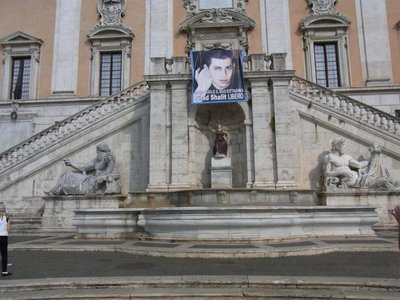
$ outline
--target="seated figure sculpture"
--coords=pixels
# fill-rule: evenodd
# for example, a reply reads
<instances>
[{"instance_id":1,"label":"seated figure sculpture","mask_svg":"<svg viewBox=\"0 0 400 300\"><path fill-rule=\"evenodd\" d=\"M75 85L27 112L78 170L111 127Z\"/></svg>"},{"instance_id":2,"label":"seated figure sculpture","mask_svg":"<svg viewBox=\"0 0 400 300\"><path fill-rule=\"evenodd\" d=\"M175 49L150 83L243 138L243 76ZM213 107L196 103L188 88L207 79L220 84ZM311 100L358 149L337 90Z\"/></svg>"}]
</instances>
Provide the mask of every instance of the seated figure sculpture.
<instances>
[{"instance_id":1,"label":"seated figure sculpture","mask_svg":"<svg viewBox=\"0 0 400 300\"><path fill-rule=\"evenodd\" d=\"M393 179L390 175L389 171L383 166L382 161L380 156L381 152L381 147L376 143L374 143L368 148L371 155L366 167L360 170L360 175L357 181L357 186L363 189L386 190L395 190L400 188L400 182Z\"/></svg>"},{"instance_id":2,"label":"seated figure sculpture","mask_svg":"<svg viewBox=\"0 0 400 300\"><path fill-rule=\"evenodd\" d=\"M366 163L360 162L354 159L349 155L344 154L345 146L345 142L343 138L337 138L332 141L331 145L332 147L330 153L325 156L323 160L323 168L325 179L325 186L329 188L339 188L339 189L356 187L358 180L359 174L355 171L350 168L359 169L365 167Z\"/></svg>"},{"instance_id":3,"label":"seated figure sculpture","mask_svg":"<svg viewBox=\"0 0 400 300\"><path fill-rule=\"evenodd\" d=\"M49 191L44 193L50 196L69 195L79 195L102 194L111 194L120 193L118 181L119 177L119 173L116 166L115 158L107 144L100 144L96 146L97 154L96 158L89 163L80 165L72 162L68 159L64 159L65 165L72 167L79 172L67 172L61 175L56 185Z\"/></svg>"}]
</instances>

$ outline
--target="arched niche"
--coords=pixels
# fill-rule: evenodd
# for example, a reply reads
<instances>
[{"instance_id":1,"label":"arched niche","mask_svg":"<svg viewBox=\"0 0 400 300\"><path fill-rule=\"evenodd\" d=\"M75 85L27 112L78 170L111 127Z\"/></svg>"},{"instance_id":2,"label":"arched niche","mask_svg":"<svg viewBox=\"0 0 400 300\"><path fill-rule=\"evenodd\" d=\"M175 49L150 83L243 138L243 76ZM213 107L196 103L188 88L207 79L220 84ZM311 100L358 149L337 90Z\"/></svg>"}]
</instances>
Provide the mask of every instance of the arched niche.
<instances>
[{"instance_id":1,"label":"arched niche","mask_svg":"<svg viewBox=\"0 0 400 300\"><path fill-rule=\"evenodd\" d=\"M207 188L211 186L211 172L210 172L212 152L215 136L214 132L219 123L227 134L228 150L228 155L231 159L232 163L232 179L233 187L245 187L248 181L247 174L247 153L246 134L247 104L237 103L230 103L228 104L211 104L193 105L190 112L189 139L189 148L190 172L193 179L192 185L202 188Z\"/></svg>"}]
</instances>

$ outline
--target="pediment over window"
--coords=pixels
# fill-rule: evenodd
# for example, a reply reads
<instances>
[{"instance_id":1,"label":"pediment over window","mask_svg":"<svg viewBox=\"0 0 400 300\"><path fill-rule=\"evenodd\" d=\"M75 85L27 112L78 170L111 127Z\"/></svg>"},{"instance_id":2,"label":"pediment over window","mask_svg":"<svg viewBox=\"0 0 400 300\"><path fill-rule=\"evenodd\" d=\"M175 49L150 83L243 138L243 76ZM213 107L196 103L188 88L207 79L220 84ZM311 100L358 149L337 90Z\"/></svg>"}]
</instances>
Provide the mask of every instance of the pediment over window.
<instances>
[{"instance_id":1,"label":"pediment over window","mask_svg":"<svg viewBox=\"0 0 400 300\"><path fill-rule=\"evenodd\" d=\"M6 36L1 39L0 40L0 44L3 45L23 44L35 44L40 45L44 42L42 40L31 35L19 31L16 32Z\"/></svg>"},{"instance_id":2,"label":"pediment over window","mask_svg":"<svg viewBox=\"0 0 400 300\"><path fill-rule=\"evenodd\" d=\"M100 39L127 39L132 40L134 37L134 35L130 29L126 27L120 26L100 26L93 28L87 35L89 40Z\"/></svg>"},{"instance_id":3,"label":"pediment over window","mask_svg":"<svg viewBox=\"0 0 400 300\"><path fill-rule=\"evenodd\" d=\"M247 50L248 46L247 39L247 31L255 27L255 21L240 12L228 9L219 9L203 10L196 14L191 16L180 25L181 30L186 32L188 36L187 47L186 51L195 50L205 50L217 48L226 49L238 49L243 48Z\"/></svg>"},{"instance_id":4,"label":"pediment over window","mask_svg":"<svg viewBox=\"0 0 400 300\"><path fill-rule=\"evenodd\" d=\"M307 29L321 29L334 27L337 28L347 28L349 27L351 23L348 18L339 14L325 14L321 15L310 15L303 19L300 24L303 31Z\"/></svg>"},{"instance_id":5,"label":"pediment over window","mask_svg":"<svg viewBox=\"0 0 400 300\"><path fill-rule=\"evenodd\" d=\"M237 27L239 26L246 29L255 27L255 21L243 14L232 10L224 9L212 9L210 10L205 10L189 18L183 22L180 26L182 30L187 30L195 28L216 27Z\"/></svg>"}]
</instances>

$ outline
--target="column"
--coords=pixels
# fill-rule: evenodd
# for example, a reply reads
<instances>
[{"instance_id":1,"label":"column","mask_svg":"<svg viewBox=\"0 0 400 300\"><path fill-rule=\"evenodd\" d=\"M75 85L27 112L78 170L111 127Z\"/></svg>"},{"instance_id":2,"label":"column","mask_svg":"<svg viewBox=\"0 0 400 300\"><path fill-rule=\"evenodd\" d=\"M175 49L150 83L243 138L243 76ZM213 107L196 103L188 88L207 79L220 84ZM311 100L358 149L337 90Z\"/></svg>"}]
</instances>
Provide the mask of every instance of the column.
<instances>
[{"instance_id":1,"label":"column","mask_svg":"<svg viewBox=\"0 0 400 300\"><path fill-rule=\"evenodd\" d=\"M392 64L391 60L389 38L386 5L385 1L379 0L356 0L358 27L361 53L361 57L363 61L363 69L364 77L368 86L374 86L391 83L392 78Z\"/></svg>"},{"instance_id":2,"label":"column","mask_svg":"<svg viewBox=\"0 0 400 300\"><path fill-rule=\"evenodd\" d=\"M190 187L189 179L188 154L189 156L188 137L188 99L187 90L189 81L185 80L176 80L170 81L171 87L171 109L172 107L171 118L171 182L170 187L173 189L180 189L184 188L186 189Z\"/></svg>"},{"instance_id":3,"label":"column","mask_svg":"<svg viewBox=\"0 0 400 300\"><path fill-rule=\"evenodd\" d=\"M56 19L54 39L53 61L51 91L53 96L76 96L78 69L79 47L80 16L81 18L81 0L57 0Z\"/></svg>"},{"instance_id":4,"label":"column","mask_svg":"<svg viewBox=\"0 0 400 300\"><path fill-rule=\"evenodd\" d=\"M271 105L270 92L268 88L268 79L264 78L253 78L249 79L251 83L252 97L253 132L254 162L254 181L253 188L275 188L274 178L273 155L271 147L273 138L273 133L270 124L272 119L271 110Z\"/></svg>"}]
</instances>

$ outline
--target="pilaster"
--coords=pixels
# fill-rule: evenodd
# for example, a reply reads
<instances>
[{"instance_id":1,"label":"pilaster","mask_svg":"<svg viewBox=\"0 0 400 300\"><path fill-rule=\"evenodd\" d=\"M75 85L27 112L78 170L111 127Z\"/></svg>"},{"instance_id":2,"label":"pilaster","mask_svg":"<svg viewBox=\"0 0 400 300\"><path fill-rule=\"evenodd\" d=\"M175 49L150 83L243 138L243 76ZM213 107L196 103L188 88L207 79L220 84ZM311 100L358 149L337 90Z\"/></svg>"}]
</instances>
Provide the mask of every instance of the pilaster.
<instances>
[{"instance_id":1,"label":"pilaster","mask_svg":"<svg viewBox=\"0 0 400 300\"><path fill-rule=\"evenodd\" d=\"M360 38L360 45L361 57L364 58L363 70L366 84L370 86L384 85L390 84L392 77L392 64L390 50L386 5L385 1L377 0L356 0L357 16L359 25L358 29Z\"/></svg>"},{"instance_id":2,"label":"pilaster","mask_svg":"<svg viewBox=\"0 0 400 300\"><path fill-rule=\"evenodd\" d=\"M53 96L63 96L67 95L74 96L76 95L78 70L79 33L80 27L81 5L81 0L71 0L67 1L61 0L57 0L56 25L55 24L53 61L51 92Z\"/></svg>"},{"instance_id":3,"label":"pilaster","mask_svg":"<svg viewBox=\"0 0 400 300\"><path fill-rule=\"evenodd\" d=\"M190 187L189 178L189 170L188 163L189 159L188 134L188 100L187 89L189 82L188 80L170 80L171 88L171 108L173 115L171 118L171 183L170 185L171 189L177 189L188 188Z\"/></svg>"},{"instance_id":4,"label":"pilaster","mask_svg":"<svg viewBox=\"0 0 400 300\"><path fill-rule=\"evenodd\" d=\"M146 14L145 21L146 19L145 34L146 43L145 56L145 73L150 74L151 65L150 62L150 58L157 57L171 57L173 54L173 37L174 33L173 26L173 0L166 0L162 1L156 0L146 0Z\"/></svg>"},{"instance_id":5,"label":"pilaster","mask_svg":"<svg viewBox=\"0 0 400 300\"><path fill-rule=\"evenodd\" d=\"M297 154L299 141L298 140L297 129L299 125L297 119L295 110L291 104L289 98L289 85L291 76L277 76L271 78L272 82L272 89L274 108L274 126L276 162L276 189L296 187L296 174L299 167L298 156Z\"/></svg>"},{"instance_id":6,"label":"pilaster","mask_svg":"<svg viewBox=\"0 0 400 300\"><path fill-rule=\"evenodd\" d=\"M262 42L263 52L268 53L288 53L286 61L288 68L292 68L292 58L290 25L289 6L288 0L260 0L260 14L262 37Z\"/></svg>"},{"instance_id":7,"label":"pilaster","mask_svg":"<svg viewBox=\"0 0 400 300\"><path fill-rule=\"evenodd\" d=\"M146 190L167 190L169 181L168 170L168 164L169 159L168 146L167 142L168 138L167 118L168 108L167 102L168 98L166 84L167 86L167 81L154 81L148 82L151 90L150 113L150 139L149 146L150 150L149 165L149 184Z\"/></svg>"},{"instance_id":8,"label":"pilaster","mask_svg":"<svg viewBox=\"0 0 400 300\"><path fill-rule=\"evenodd\" d=\"M254 164L254 181L253 188L275 188L273 165L273 153L271 147L273 139L273 133L270 124L272 120L271 107L271 101L270 92L268 86L268 79L264 78L251 78L252 104L253 130Z\"/></svg>"}]
</instances>

